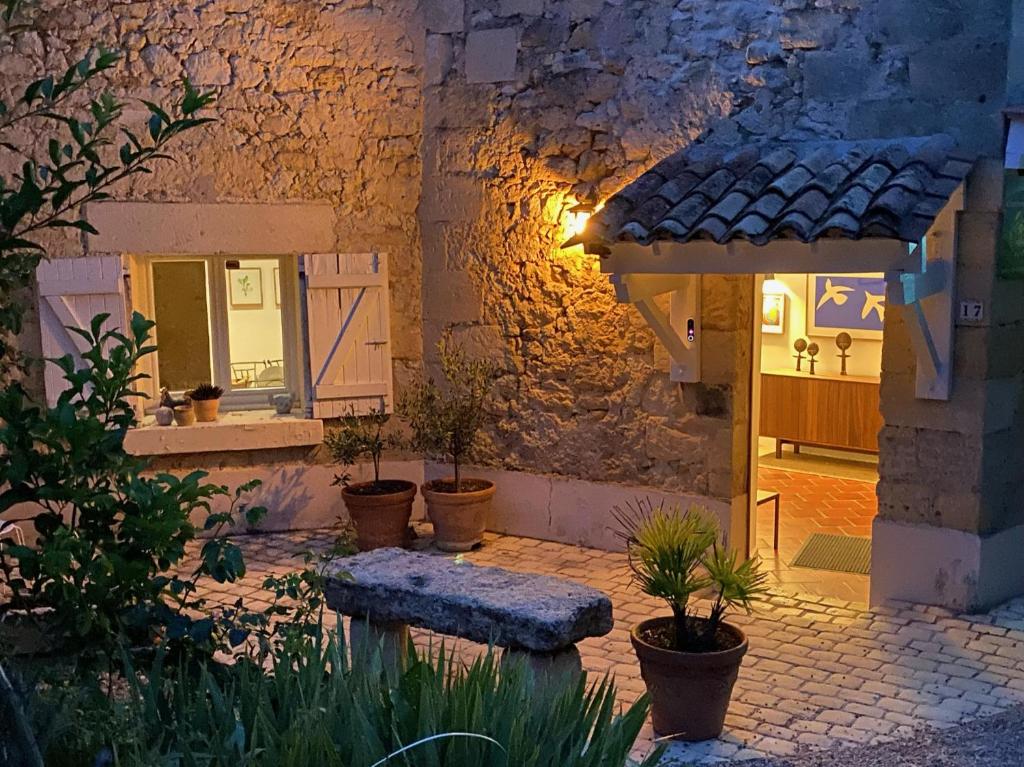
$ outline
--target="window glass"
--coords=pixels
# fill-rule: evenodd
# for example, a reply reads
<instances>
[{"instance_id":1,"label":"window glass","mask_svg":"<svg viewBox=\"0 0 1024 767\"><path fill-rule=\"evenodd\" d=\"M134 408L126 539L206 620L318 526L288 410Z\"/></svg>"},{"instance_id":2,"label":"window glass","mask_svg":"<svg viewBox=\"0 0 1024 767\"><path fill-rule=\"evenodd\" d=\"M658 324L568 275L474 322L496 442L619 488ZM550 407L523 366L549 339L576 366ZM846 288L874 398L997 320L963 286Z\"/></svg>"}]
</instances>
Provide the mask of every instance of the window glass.
<instances>
[{"instance_id":1,"label":"window glass","mask_svg":"<svg viewBox=\"0 0 1024 767\"><path fill-rule=\"evenodd\" d=\"M160 384L176 392L186 390L213 379L212 371L207 270L205 261L155 261L152 267L152 283L154 299L154 318L157 323L158 367Z\"/></svg>"},{"instance_id":2,"label":"window glass","mask_svg":"<svg viewBox=\"0 0 1024 767\"><path fill-rule=\"evenodd\" d=\"M285 372L279 259L245 259L228 261L226 270L228 334L232 390L279 388L285 386Z\"/></svg>"}]
</instances>

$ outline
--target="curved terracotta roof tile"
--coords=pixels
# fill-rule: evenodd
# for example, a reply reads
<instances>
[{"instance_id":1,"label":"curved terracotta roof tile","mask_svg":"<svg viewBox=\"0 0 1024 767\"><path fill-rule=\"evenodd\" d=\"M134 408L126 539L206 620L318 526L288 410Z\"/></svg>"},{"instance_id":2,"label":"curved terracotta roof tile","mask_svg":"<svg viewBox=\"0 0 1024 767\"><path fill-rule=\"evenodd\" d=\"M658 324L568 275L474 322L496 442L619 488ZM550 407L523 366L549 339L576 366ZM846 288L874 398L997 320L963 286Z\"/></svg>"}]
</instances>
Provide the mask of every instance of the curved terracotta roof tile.
<instances>
[{"instance_id":1,"label":"curved terracotta roof tile","mask_svg":"<svg viewBox=\"0 0 1024 767\"><path fill-rule=\"evenodd\" d=\"M570 242L584 244L589 252L604 253L618 240L648 244L660 240L683 242L709 238L722 243L739 238L761 245L779 237L809 242L824 238L882 237L918 241L972 168L973 160L957 152L950 137L933 137L862 141L768 142L730 148L698 143L668 157L609 199L602 211L595 215L584 233Z\"/></svg>"}]
</instances>

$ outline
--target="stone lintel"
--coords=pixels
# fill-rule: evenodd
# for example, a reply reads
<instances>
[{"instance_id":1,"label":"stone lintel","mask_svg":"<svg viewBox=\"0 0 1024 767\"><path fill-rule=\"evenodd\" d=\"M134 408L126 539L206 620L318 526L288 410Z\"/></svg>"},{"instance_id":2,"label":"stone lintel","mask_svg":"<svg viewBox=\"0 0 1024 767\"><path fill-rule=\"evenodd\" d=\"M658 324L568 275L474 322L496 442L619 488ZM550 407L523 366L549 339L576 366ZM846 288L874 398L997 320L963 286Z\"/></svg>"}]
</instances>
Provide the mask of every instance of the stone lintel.
<instances>
[{"instance_id":1,"label":"stone lintel","mask_svg":"<svg viewBox=\"0 0 1024 767\"><path fill-rule=\"evenodd\" d=\"M337 220L333 205L319 203L243 204L220 203L104 202L87 205L86 218L100 233L88 236L88 248L91 253L129 253L137 255L219 255L285 255L335 251L336 247L335 225Z\"/></svg>"}]
</instances>

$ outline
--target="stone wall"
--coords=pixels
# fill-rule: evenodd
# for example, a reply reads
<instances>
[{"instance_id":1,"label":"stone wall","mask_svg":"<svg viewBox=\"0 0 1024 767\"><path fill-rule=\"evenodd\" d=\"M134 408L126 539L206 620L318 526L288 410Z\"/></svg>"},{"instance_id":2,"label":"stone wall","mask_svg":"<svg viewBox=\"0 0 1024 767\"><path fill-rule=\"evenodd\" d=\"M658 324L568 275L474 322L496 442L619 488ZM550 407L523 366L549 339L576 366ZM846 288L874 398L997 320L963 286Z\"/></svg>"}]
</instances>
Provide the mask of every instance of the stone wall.
<instances>
[{"instance_id":1,"label":"stone wall","mask_svg":"<svg viewBox=\"0 0 1024 767\"><path fill-rule=\"evenodd\" d=\"M147 116L138 99L168 102L178 94L181 77L187 74L198 88L216 90L215 124L186 135L172 150L177 162L160 164L152 176L140 176L116 190L116 199L173 202L327 202L335 207L337 249L351 253L377 249L389 252L394 307L393 330L396 373L400 379L420 363L420 241L416 209L420 197L423 31L413 4L399 0L316 2L213 0L199 3L43 0L39 32L25 33L17 42L18 57L0 51L0 88L18 88L44 71L61 71L96 44L123 50L124 61L108 79L112 92L129 102L123 119L142 128ZM54 243L51 257L81 255L83 245L74 237ZM38 344L38 330L30 327L25 338Z\"/></svg>"},{"instance_id":2,"label":"stone wall","mask_svg":"<svg viewBox=\"0 0 1024 767\"><path fill-rule=\"evenodd\" d=\"M447 330L501 368L494 414L477 459L490 468L643 485L734 503L746 490L753 279L708 276L704 281L705 381L684 387L668 382L667 357L635 311L618 304L596 261L562 249L568 209L581 200L601 201L663 156L698 138L733 143L769 138L868 137L949 132L970 148L993 154L1000 147L1010 8L1005 0L560 0L293 0L123 3L45 0L44 32L22 37L18 56L0 55L0 88L45 68L60 69L95 41L118 42L126 62L110 81L120 96L167 100L182 73L219 92L216 125L190 136L175 151L182 160L117 192L120 199L185 202L329 202L337 212L336 233L339 250L384 249L391 254L394 347L398 385ZM981 433L955 426L915 438L916 484L952 449L974 452ZM936 521L934 505L919 505L906 489L907 513ZM54 256L81 253L77 239L58 242ZM907 436L890 430L882 438L893 445ZM133 107L126 119L145 118Z\"/></svg>"},{"instance_id":3,"label":"stone wall","mask_svg":"<svg viewBox=\"0 0 1024 767\"><path fill-rule=\"evenodd\" d=\"M950 2L631 0L437 0L427 14L423 200L420 212L423 238L425 353L447 329L480 351L497 356L503 368L495 426L478 457L492 467L656 486L732 500L747 486L746 438L752 286L737 278L704 278L704 384L683 386L668 383L666 355L633 309L618 304L595 262L561 249L566 210L578 200L601 201L662 157L696 139L735 143L767 138L874 137L950 132L969 148L995 153L1001 144L1001 116L1006 69L1008 8L1000 1Z\"/></svg>"}]
</instances>

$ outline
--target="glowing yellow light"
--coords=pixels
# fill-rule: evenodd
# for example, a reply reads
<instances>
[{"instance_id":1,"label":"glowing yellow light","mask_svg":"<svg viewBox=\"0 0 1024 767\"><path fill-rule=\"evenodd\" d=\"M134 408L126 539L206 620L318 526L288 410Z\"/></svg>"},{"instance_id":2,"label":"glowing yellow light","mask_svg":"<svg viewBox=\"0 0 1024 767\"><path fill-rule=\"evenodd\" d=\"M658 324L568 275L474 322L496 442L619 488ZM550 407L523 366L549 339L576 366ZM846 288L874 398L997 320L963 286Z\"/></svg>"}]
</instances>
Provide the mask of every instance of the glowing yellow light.
<instances>
[{"instance_id":1,"label":"glowing yellow light","mask_svg":"<svg viewBox=\"0 0 1024 767\"><path fill-rule=\"evenodd\" d=\"M567 220L566 228L571 238L577 237L581 235L585 232L587 225L594 212L594 207L586 204L579 204L569 209Z\"/></svg>"},{"instance_id":2,"label":"glowing yellow light","mask_svg":"<svg viewBox=\"0 0 1024 767\"><path fill-rule=\"evenodd\" d=\"M776 279L774 274L768 274L763 284L762 292L766 295L783 295L787 293L787 289L784 283Z\"/></svg>"}]
</instances>

